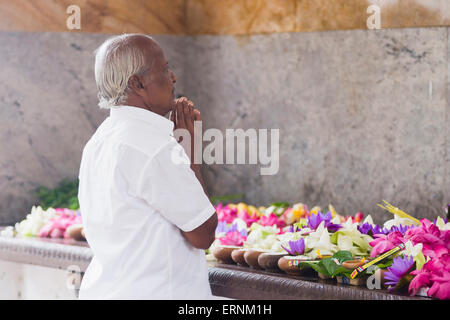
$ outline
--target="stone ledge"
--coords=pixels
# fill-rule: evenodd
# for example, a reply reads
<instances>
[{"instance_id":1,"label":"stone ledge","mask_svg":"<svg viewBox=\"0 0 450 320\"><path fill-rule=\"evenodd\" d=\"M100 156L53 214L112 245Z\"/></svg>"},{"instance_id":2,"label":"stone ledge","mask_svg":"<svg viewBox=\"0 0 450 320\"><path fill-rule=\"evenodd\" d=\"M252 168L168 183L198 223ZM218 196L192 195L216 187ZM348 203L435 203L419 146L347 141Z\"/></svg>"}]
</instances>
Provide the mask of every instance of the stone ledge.
<instances>
[{"instance_id":1,"label":"stone ledge","mask_svg":"<svg viewBox=\"0 0 450 320\"><path fill-rule=\"evenodd\" d=\"M283 273L269 272L231 265L227 265L215 263L209 263L209 277L212 293L217 296L239 299L303 300L320 299L394 300L427 299L429 298L412 297L391 294L386 290L371 290L359 287L339 285L331 281L325 281L314 278L290 276ZM35 265L59 269L66 269L70 266L78 266L81 272L85 272L92 258L92 252L87 243L64 239L20 238L12 238L0 237L0 259L12 262Z\"/></svg>"},{"instance_id":2,"label":"stone ledge","mask_svg":"<svg viewBox=\"0 0 450 320\"><path fill-rule=\"evenodd\" d=\"M212 291L214 295L227 297L236 299L287 300L387 300L413 300L422 299L429 300L429 298L404 296L390 293L386 290L372 290L362 287L342 285L337 284L331 280L323 280L316 278L301 277L287 275L283 273L279 273L256 270L252 270L248 268L233 265L215 264L210 267L209 272L209 278Z\"/></svg>"},{"instance_id":3,"label":"stone ledge","mask_svg":"<svg viewBox=\"0 0 450 320\"><path fill-rule=\"evenodd\" d=\"M12 238L0 237L0 259L8 261L42 266L60 269L66 269L70 266L77 265L80 269L84 273L92 258L92 252L87 243L68 240L45 239L35 238Z\"/></svg>"}]
</instances>

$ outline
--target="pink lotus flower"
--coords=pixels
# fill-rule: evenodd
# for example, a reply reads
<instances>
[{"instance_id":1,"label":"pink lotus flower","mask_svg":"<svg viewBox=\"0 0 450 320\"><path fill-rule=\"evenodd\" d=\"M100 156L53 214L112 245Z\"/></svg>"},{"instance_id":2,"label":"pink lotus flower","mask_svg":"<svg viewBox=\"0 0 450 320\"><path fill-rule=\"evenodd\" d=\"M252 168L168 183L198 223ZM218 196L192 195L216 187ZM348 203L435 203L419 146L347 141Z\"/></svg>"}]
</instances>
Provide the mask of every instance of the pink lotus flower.
<instances>
[{"instance_id":1,"label":"pink lotus flower","mask_svg":"<svg viewBox=\"0 0 450 320\"><path fill-rule=\"evenodd\" d=\"M373 248L371 252L370 257L374 257L384 253L392 249L400 244L405 242L404 238L402 236L401 232L397 231L395 231L390 233L387 235L379 234L373 235L376 239L368 244L373 247Z\"/></svg>"},{"instance_id":2,"label":"pink lotus flower","mask_svg":"<svg viewBox=\"0 0 450 320\"><path fill-rule=\"evenodd\" d=\"M449 230L445 231L441 231L435 224L426 219L421 219L421 226L410 229L406 232L404 237L406 241L410 239L414 246L419 243L423 243L423 254L431 258L438 258L444 255L449 253L450 245L450 234Z\"/></svg>"},{"instance_id":3,"label":"pink lotus flower","mask_svg":"<svg viewBox=\"0 0 450 320\"><path fill-rule=\"evenodd\" d=\"M39 230L38 235L40 237L44 237L59 238L66 237L66 229L70 226L74 224L82 224L81 216L76 214L77 213L73 211L68 209L57 208L55 210L59 217L51 219Z\"/></svg>"},{"instance_id":4,"label":"pink lotus flower","mask_svg":"<svg viewBox=\"0 0 450 320\"><path fill-rule=\"evenodd\" d=\"M239 231L233 231L227 233L225 237L219 238L220 243L223 245L242 246L244 242L245 240L246 242L247 237L242 235Z\"/></svg>"},{"instance_id":5,"label":"pink lotus flower","mask_svg":"<svg viewBox=\"0 0 450 320\"><path fill-rule=\"evenodd\" d=\"M434 297L440 299L450 299L450 254L444 254L438 258L432 259L423 266L421 270L416 270L410 273L416 275L409 285L409 293L414 296L421 287L430 287L427 293L429 297Z\"/></svg>"},{"instance_id":6,"label":"pink lotus flower","mask_svg":"<svg viewBox=\"0 0 450 320\"><path fill-rule=\"evenodd\" d=\"M275 225L279 228L281 228L285 226L285 222L277 217L274 213L272 213L268 216L261 216L261 217L257 223L263 226L271 226Z\"/></svg>"},{"instance_id":7,"label":"pink lotus flower","mask_svg":"<svg viewBox=\"0 0 450 320\"><path fill-rule=\"evenodd\" d=\"M218 221L223 221L227 223L232 223L237 216L237 209L231 209L228 205L224 207L222 207L222 204L219 204L216 208L217 215L218 217Z\"/></svg>"},{"instance_id":8,"label":"pink lotus flower","mask_svg":"<svg viewBox=\"0 0 450 320\"><path fill-rule=\"evenodd\" d=\"M237 217L241 219L246 222L248 228L249 227L250 227L252 223L253 223L259 220L255 212L251 217L248 213L247 210L242 210L244 211L238 212Z\"/></svg>"}]
</instances>

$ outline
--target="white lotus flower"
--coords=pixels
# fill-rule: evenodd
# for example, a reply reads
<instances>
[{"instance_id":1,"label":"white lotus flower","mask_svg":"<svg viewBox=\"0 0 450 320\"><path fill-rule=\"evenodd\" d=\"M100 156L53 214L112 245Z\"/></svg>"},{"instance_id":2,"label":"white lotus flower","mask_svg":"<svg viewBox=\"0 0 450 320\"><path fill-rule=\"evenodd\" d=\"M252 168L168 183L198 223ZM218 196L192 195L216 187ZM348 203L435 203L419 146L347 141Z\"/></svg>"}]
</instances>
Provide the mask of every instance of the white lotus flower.
<instances>
[{"instance_id":1,"label":"white lotus flower","mask_svg":"<svg viewBox=\"0 0 450 320\"><path fill-rule=\"evenodd\" d=\"M16 223L15 228L18 234L24 236L36 236L41 228L51 219L57 217L55 209L51 208L44 210L39 206L33 206L30 214L27 215L25 219L18 223Z\"/></svg>"},{"instance_id":2,"label":"white lotus flower","mask_svg":"<svg viewBox=\"0 0 450 320\"><path fill-rule=\"evenodd\" d=\"M361 223L363 224L368 223L373 226L375 226L375 225L372 218L370 214L364 219L365 220Z\"/></svg>"},{"instance_id":3,"label":"white lotus flower","mask_svg":"<svg viewBox=\"0 0 450 320\"><path fill-rule=\"evenodd\" d=\"M237 225L237 229L238 231L247 230L247 224L243 219L239 218L235 218L232 223L232 225L235 224Z\"/></svg>"},{"instance_id":4,"label":"white lotus flower","mask_svg":"<svg viewBox=\"0 0 450 320\"><path fill-rule=\"evenodd\" d=\"M271 251L276 252L285 252L285 250L281 246L289 248L289 241L296 241L303 237L302 236L300 231L297 232L287 232L283 234L278 234L277 237L277 241L272 248Z\"/></svg>"},{"instance_id":5,"label":"white lotus flower","mask_svg":"<svg viewBox=\"0 0 450 320\"><path fill-rule=\"evenodd\" d=\"M340 220L339 216L334 216L336 217L332 218L330 222L334 224L341 224L341 220Z\"/></svg>"},{"instance_id":6,"label":"white lotus flower","mask_svg":"<svg viewBox=\"0 0 450 320\"><path fill-rule=\"evenodd\" d=\"M352 251L353 247L353 242L351 237L345 235L339 234L338 237L337 241L337 245L341 251L342 250Z\"/></svg>"},{"instance_id":7,"label":"white lotus flower","mask_svg":"<svg viewBox=\"0 0 450 320\"><path fill-rule=\"evenodd\" d=\"M414 257L415 257L421 253L422 253L423 245L422 243L419 243L414 246L410 240L406 241L408 242L405 242L405 249L401 252L409 256Z\"/></svg>"},{"instance_id":8,"label":"white lotus flower","mask_svg":"<svg viewBox=\"0 0 450 320\"><path fill-rule=\"evenodd\" d=\"M419 243L414 246L410 240L408 240L405 244L405 249L401 251L401 253L411 257L415 260L417 270L420 270L424 264L430 260L428 256L425 260L425 256L424 256L422 251L423 247L423 243Z\"/></svg>"},{"instance_id":9,"label":"white lotus flower","mask_svg":"<svg viewBox=\"0 0 450 320\"><path fill-rule=\"evenodd\" d=\"M358 227L359 223L355 222L354 224L351 219L348 219L340 225L342 225L342 228L337 231L342 231L359 232L358 229Z\"/></svg>"},{"instance_id":10,"label":"white lotus flower","mask_svg":"<svg viewBox=\"0 0 450 320\"><path fill-rule=\"evenodd\" d=\"M0 234L2 237L6 237L10 238L14 237L15 233L14 227L12 226L8 226L0 232Z\"/></svg>"},{"instance_id":11,"label":"white lotus flower","mask_svg":"<svg viewBox=\"0 0 450 320\"><path fill-rule=\"evenodd\" d=\"M318 227L315 232L310 233L305 239L305 247L311 251L305 254L315 260L318 256L318 250L320 251L320 255L324 256L325 255L333 255L338 250L337 246L331 243L330 239L330 235L324 225L326 224L322 221Z\"/></svg>"},{"instance_id":12,"label":"white lotus flower","mask_svg":"<svg viewBox=\"0 0 450 320\"><path fill-rule=\"evenodd\" d=\"M444 220L440 217L438 217L436 223L436 225L440 230L445 231L450 230L450 222L449 222L445 224Z\"/></svg>"},{"instance_id":13,"label":"white lotus flower","mask_svg":"<svg viewBox=\"0 0 450 320\"><path fill-rule=\"evenodd\" d=\"M394 218L385 222L383 227L388 229L389 230L394 226L405 225L403 226L408 226L415 225L415 223L413 220L406 218L402 218L396 215L395 214Z\"/></svg>"},{"instance_id":14,"label":"white lotus flower","mask_svg":"<svg viewBox=\"0 0 450 320\"><path fill-rule=\"evenodd\" d=\"M251 248L270 249L275 243L275 242L279 241L276 236L280 229L275 226L262 226L253 224L250 232L244 244L244 247Z\"/></svg>"}]
</instances>

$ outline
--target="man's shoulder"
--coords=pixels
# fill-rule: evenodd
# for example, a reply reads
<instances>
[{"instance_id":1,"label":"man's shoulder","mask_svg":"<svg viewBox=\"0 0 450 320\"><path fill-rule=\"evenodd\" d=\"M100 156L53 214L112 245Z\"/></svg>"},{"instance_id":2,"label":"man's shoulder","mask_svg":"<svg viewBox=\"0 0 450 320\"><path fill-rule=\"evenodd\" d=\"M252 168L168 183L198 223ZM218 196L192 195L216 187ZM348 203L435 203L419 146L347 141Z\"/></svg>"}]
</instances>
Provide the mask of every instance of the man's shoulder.
<instances>
[{"instance_id":1,"label":"man's shoulder","mask_svg":"<svg viewBox=\"0 0 450 320\"><path fill-rule=\"evenodd\" d=\"M141 152L146 154L147 156L152 157L161 149L167 146L169 146L173 138L166 134L160 132L156 130L149 125L145 123L135 122L127 123L125 127L121 131L120 137L117 138L118 143L122 145L126 148L133 148Z\"/></svg>"},{"instance_id":2,"label":"man's shoulder","mask_svg":"<svg viewBox=\"0 0 450 320\"><path fill-rule=\"evenodd\" d=\"M112 121L108 123L106 119L105 121L97 130L85 146L85 149L100 148L105 145L113 146L117 146L118 149L127 151L130 150L137 151L144 154L149 157L153 157L158 150L162 149L166 146L169 146L173 139L173 137L160 132L145 122L137 121Z\"/></svg>"}]
</instances>

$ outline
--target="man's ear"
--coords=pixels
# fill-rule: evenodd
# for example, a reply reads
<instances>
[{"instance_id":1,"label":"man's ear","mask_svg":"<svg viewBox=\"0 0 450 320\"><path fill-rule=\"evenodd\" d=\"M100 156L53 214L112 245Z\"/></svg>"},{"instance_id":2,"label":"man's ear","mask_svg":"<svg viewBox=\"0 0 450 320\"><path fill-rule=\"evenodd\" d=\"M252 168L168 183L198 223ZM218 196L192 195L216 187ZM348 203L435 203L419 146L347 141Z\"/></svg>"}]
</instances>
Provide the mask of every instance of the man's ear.
<instances>
[{"instance_id":1,"label":"man's ear","mask_svg":"<svg viewBox=\"0 0 450 320\"><path fill-rule=\"evenodd\" d=\"M144 87L142 83L142 79L137 75L134 75L130 77L128 81L128 87L137 94L140 95L142 94L140 94L144 89Z\"/></svg>"}]
</instances>

